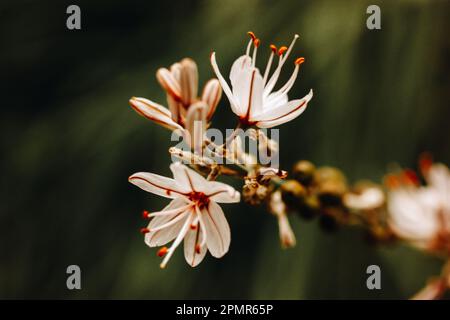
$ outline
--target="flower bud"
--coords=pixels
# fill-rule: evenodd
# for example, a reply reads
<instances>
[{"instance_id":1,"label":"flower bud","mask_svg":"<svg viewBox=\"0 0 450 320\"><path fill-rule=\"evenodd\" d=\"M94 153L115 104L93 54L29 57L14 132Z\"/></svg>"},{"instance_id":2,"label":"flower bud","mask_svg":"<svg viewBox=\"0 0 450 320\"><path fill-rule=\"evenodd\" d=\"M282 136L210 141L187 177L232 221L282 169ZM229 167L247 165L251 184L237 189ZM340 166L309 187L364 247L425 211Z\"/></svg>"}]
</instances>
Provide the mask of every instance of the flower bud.
<instances>
[{"instance_id":1,"label":"flower bud","mask_svg":"<svg viewBox=\"0 0 450 320\"><path fill-rule=\"evenodd\" d=\"M345 176L341 173L338 169L330 167L321 167L316 170L314 176L314 182L317 187L319 198L322 205L327 206L340 206L342 202L342 196L346 193L348 189Z\"/></svg>"},{"instance_id":2,"label":"flower bud","mask_svg":"<svg viewBox=\"0 0 450 320\"><path fill-rule=\"evenodd\" d=\"M289 208L294 210L299 210L303 204L304 198L306 195L306 190L298 181L294 180L288 180L281 185L280 189L282 193L282 198Z\"/></svg>"},{"instance_id":3,"label":"flower bud","mask_svg":"<svg viewBox=\"0 0 450 320\"><path fill-rule=\"evenodd\" d=\"M325 166L326 167L321 167L314 171L314 180L316 184L320 184L326 181L341 181L345 183L346 183L346 179L342 172L338 169L333 167L329 167Z\"/></svg>"},{"instance_id":4,"label":"flower bud","mask_svg":"<svg viewBox=\"0 0 450 320\"><path fill-rule=\"evenodd\" d=\"M306 220L310 220L316 216L318 215L320 207L320 202L317 196L318 195L313 194L311 195L307 195L304 199L302 204L298 212L299 216L304 219Z\"/></svg>"},{"instance_id":5,"label":"flower bud","mask_svg":"<svg viewBox=\"0 0 450 320\"><path fill-rule=\"evenodd\" d=\"M262 203L267 197L269 194L269 187L267 186L251 180L247 180L243 187L242 192L242 196L244 201L249 204L252 205L258 205Z\"/></svg>"},{"instance_id":6,"label":"flower bud","mask_svg":"<svg viewBox=\"0 0 450 320\"><path fill-rule=\"evenodd\" d=\"M313 163L310 162L306 160L301 160L294 164L292 171L292 175L294 179L305 185L309 185L313 180L314 174L316 168Z\"/></svg>"}]
</instances>

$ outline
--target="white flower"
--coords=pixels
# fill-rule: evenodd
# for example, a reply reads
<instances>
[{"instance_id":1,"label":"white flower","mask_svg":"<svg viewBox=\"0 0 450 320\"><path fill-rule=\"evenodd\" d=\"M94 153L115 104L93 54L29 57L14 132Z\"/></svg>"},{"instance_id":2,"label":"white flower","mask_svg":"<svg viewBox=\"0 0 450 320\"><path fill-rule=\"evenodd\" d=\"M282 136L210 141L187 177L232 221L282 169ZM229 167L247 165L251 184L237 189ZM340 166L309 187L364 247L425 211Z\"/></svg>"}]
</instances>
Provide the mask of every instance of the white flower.
<instances>
[{"instance_id":1,"label":"white flower","mask_svg":"<svg viewBox=\"0 0 450 320\"><path fill-rule=\"evenodd\" d=\"M415 245L426 250L450 253L450 171L444 164L434 164L423 170L424 176L427 182L427 186L417 186L417 179L409 172L400 179L396 180L394 185L388 196L389 224L393 230L398 236L411 242Z\"/></svg>"},{"instance_id":2,"label":"white flower","mask_svg":"<svg viewBox=\"0 0 450 320\"><path fill-rule=\"evenodd\" d=\"M279 235L281 244L283 248L288 248L296 246L296 240L294 232L293 232L287 217L287 208L285 204L282 199L282 195L280 189L271 194L269 202L269 208L272 213L277 217L279 229Z\"/></svg>"},{"instance_id":3,"label":"white flower","mask_svg":"<svg viewBox=\"0 0 450 320\"><path fill-rule=\"evenodd\" d=\"M373 210L379 208L384 204L385 200L385 195L383 191L378 187L374 186L369 186L371 187L364 188L361 192L357 193L350 192L345 194L343 198L343 202L345 206L351 209L358 210Z\"/></svg>"},{"instance_id":4,"label":"white flower","mask_svg":"<svg viewBox=\"0 0 450 320\"><path fill-rule=\"evenodd\" d=\"M161 268L164 268L177 247L184 238L184 252L186 260L193 267L199 264L203 259L208 249L215 258L221 258L228 251L231 237L228 223L221 208L217 203L232 203L240 201L240 194L232 187L223 183L207 180L199 174L180 163L175 163L170 166L174 179L150 173L140 172L130 176L129 181L144 190L161 196L173 199L168 206L161 211L148 214L148 217L152 218L147 228L143 230L145 234L145 243L151 247L162 246L173 240L170 248L163 247L157 254L165 257L161 264Z\"/></svg>"},{"instance_id":5,"label":"white flower","mask_svg":"<svg viewBox=\"0 0 450 320\"><path fill-rule=\"evenodd\" d=\"M247 125L255 125L261 128L270 128L287 122L297 117L304 111L313 95L312 89L304 98L288 101L287 94L292 87L297 77L300 65L304 62L304 58L299 58L295 60L295 67L292 75L288 81L277 91L273 91L279 77L282 68L291 52L298 35L295 36L289 48L283 46L278 50L274 45L270 45L272 50L263 76L255 66L256 54L260 42L253 33L249 32L251 38L245 54L237 59L233 64L230 73L231 89L220 72L216 60L215 51L211 55L211 64L222 87L229 100L233 112L238 115L242 124ZM273 58L276 53L279 57L278 65L272 75L269 77ZM250 57L250 49L253 42L254 46L253 57Z\"/></svg>"},{"instance_id":6,"label":"white flower","mask_svg":"<svg viewBox=\"0 0 450 320\"><path fill-rule=\"evenodd\" d=\"M180 62L174 63L169 69L165 68L160 68L157 72L157 79L166 93L169 109L148 99L132 97L129 101L132 108L139 114L171 130L181 129L186 127L187 120L191 106L201 103L203 110L205 121L209 121L213 115L221 97L222 90L217 79L212 79L207 82L202 93L201 97L198 97L198 77L197 66L195 62L189 58L185 58Z\"/></svg>"}]
</instances>

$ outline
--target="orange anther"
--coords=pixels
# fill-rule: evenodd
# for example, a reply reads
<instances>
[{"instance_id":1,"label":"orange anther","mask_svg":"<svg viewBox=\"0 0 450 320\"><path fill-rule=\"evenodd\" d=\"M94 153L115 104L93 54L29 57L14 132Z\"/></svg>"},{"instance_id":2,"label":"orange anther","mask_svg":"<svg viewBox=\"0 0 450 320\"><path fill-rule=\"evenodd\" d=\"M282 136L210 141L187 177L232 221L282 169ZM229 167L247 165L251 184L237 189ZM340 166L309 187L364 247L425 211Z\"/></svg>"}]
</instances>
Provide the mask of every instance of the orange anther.
<instances>
[{"instance_id":1,"label":"orange anther","mask_svg":"<svg viewBox=\"0 0 450 320\"><path fill-rule=\"evenodd\" d=\"M142 213L142 217L145 219L149 218L149 214L151 214L146 210L145 209Z\"/></svg>"},{"instance_id":2,"label":"orange anther","mask_svg":"<svg viewBox=\"0 0 450 320\"><path fill-rule=\"evenodd\" d=\"M286 46L283 46L279 48L278 51L278 55L280 55L280 56L285 53L288 49Z\"/></svg>"},{"instance_id":3,"label":"orange anther","mask_svg":"<svg viewBox=\"0 0 450 320\"><path fill-rule=\"evenodd\" d=\"M429 170L433 163L432 155L430 153L424 152L426 153L421 154L419 160L419 166L422 173L423 174L425 175Z\"/></svg>"},{"instance_id":4,"label":"orange anther","mask_svg":"<svg viewBox=\"0 0 450 320\"><path fill-rule=\"evenodd\" d=\"M406 184L418 186L419 184L419 179L414 171L410 169L405 169L402 176L403 180Z\"/></svg>"},{"instance_id":5,"label":"orange anther","mask_svg":"<svg viewBox=\"0 0 450 320\"><path fill-rule=\"evenodd\" d=\"M255 38L257 39L254 39L253 43L255 47L259 47L260 43L260 39L259 38Z\"/></svg>"},{"instance_id":6,"label":"orange anther","mask_svg":"<svg viewBox=\"0 0 450 320\"><path fill-rule=\"evenodd\" d=\"M386 176L384 180L385 185L389 188L392 189L398 188L400 186L400 182L397 176L393 175L394 174L390 174Z\"/></svg>"},{"instance_id":7,"label":"orange anther","mask_svg":"<svg viewBox=\"0 0 450 320\"><path fill-rule=\"evenodd\" d=\"M168 250L168 248L164 246L163 248L162 246L162 248L158 250L157 255L158 257L162 257L167 254Z\"/></svg>"},{"instance_id":8,"label":"orange anther","mask_svg":"<svg viewBox=\"0 0 450 320\"><path fill-rule=\"evenodd\" d=\"M145 234L150 232L151 231L147 228L141 228L140 231L140 233Z\"/></svg>"},{"instance_id":9,"label":"orange anther","mask_svg":"<svg viewBox=\"0 0 450 320\"><path fill-rule=\"evenodd\" d=\"M247 33L252 39L254 41L257 39L255 34L251 31L247 32Z\"/></svg>"},{"instance_id":10,"label":"orange anther","mask_svg":"<svg viewBox=\"0 0 450 320\"><path fill-rule=\"evenodd\" d=\"M275 45L271 44L270 47L270 48L274 54L275 53L277 52L277 47Z\"/></svg>"},{"instance_id":11,"label":"orange anther","mask_svg":"<svg viewBox=\"0 0 450 320\"><path fill-rule=\"evenodd\" d=\"M295 65L299 65L305 62L305 58L304 57L300 57L295 60Z\"/></svg>"}]
</instances>

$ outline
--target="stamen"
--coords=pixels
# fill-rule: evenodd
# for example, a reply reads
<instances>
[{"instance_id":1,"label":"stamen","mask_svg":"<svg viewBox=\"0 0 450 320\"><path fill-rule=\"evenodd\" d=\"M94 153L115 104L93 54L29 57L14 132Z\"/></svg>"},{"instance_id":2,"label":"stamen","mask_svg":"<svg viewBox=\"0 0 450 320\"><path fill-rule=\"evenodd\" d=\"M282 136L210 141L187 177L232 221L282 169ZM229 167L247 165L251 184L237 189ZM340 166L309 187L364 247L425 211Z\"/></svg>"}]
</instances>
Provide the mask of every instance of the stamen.
<instances>
[{"instance_id":1,"label":"stamen","mask_svg":"<svg viewBox=\"0 0 450 320\"><path fill-rule=\"evenodd\" d=\"M180 214L168 222L151 229L151 230L148 231L154 232L168 227L176 223L185 217L188 213L188 211L185 212Z\"/></svg>"},{"instance_id":2,"label":"stamen","mask_svg":"<svg viewBox=\"0 0 450 320\"><path fill-rule=\"evenodd\" d=\"M289 47L286 51L285 46L281 47L278 51L279 56L280 58L279 63L275 71L272 75L267 85L264 89L264 96L266 97L270 94L274 87L277 81L280 74L281 70L282 67L289 55L295 43L299 36L296 34ZM285 56L282 55L286 52Z\"/></svg>"},{"instance_id":3,"label":"stamen","mask_svg":"<svg viewBox=\"0 0 450 320\"><path fill-rule=\"evenodd\" d=\"M263 87L266 84L271 67L273 59L274 54L278 53L277 52L277 49L275 45L271 44L270 47L271 51L272 51L269 57L268 63L267 63L263 78Z\"/></svg>"},{"instance_id":4,"label":"stamen","mask_svg":"<svg viewBox=\"0 0 450 320\"><path fill-rule=\"evenodd\" d=\"M420 155L419 161L419 165L422 175L426 175L433 163L432 155L429 153L424 153Z\"/></svg>"},{"instance_id":5,"label":"stamen","mask_svg":"<svg viewBox=\"0 0 450 320\"><path fill-rule=\"evenodd\" d=\"M144 235L150 232L151 231L147 228L141 228L140 231L140 233L144 234Z\"/></svg>"},{"instance_id":6,"label":"stamen","mask_svg":"<svg viewBox=\"0 0 450 320\"><path fill-rule=\"evenodd\" d=\"M277 47L275 45L271 44L270 47L270 48L274 54L277 53Z\"/></svg>"},{"instance_id":7,"label":"stamen","mask_svg":"<svg viewBox=\"0 0 450 320\"><path fill-rule=\"evenodd\" d=\"M197 229L197 225L191 224L190 227L191 230L196 230Z\"/></svg>"},{"instance_id":8,"label":"stamen","mask_svg":"<svg viewBox=\"0 0 450 320\"><path fill-rule=\"evenodd\" d=\"M256 38L253 42L253 43L255 47L259 47L260 43L260 39L258 38Z\"/></svg>"},{"instance_id":9,"label":"stamen","mask_svg":"<svg viewBox=\"0 0 450 320\"><path fill-rule=\"evenodd\" d=\"M257 38L254 33L255 32L250 31L246 33L251 37L251 38L254 42Z\"/></svg>"},{"instance_id":10,"label":"stamen","mask_svg":"<svg viewBox=\"0 0 450 320\"><path fill-rule=\"evenodd\" d=\"M297 34L295 34L294 38L291 43L287 51L285 56L284 57L282 62L284 65L284 63L288 57L293 48L294 45L296 41L299 37L299 35Z\"/></svg>"},{"instance_id":11,"label":"stamen","mask_svg":"<svg viewBox=\"0 0 450 320\"><path fill-rule=\"evenodd\" d=\"M245 55L248 56L249 56L251 47L252 43L253 45L253 41L254 40L250 39L247 46Z\"/></svg>"},{"instance_id":12,"label":"stamen","mask_svg":"<svg viewBox=\"0 0 450 320\"><path fill-rule=\"evenodd\" d=\"M402 177L406 184L417 186L419 185L419 180L415 172L414 171L410 169L407 169L403 171L403 173Z\"/></svg>"},{"instance_id":13,"label":"stamen","mask_svg":"<svg viewBox=\"0 0 450 320\"><path fill-rule=\"evenodd\" d=\"M256 39L254 42L254 48L252 60L252 67L255 67L256 59L257 51L259 44L259 39Z\"/></svg>"},{"instance_id":14,"label":"stamen","mask_svg":"<svg viewBox=\"0 0 450 320\"><path fill-rule=\"evenodd\" d=\"M201 247L198 243L195 247L195 250L197 254L200 254L201 251Z\"/></svg>"},{"instance_id":15,"label":"stamen","mask_svg":"<svg viewBox=\"0 0 450 320\"><path fill-rule=\"evenodd\" d=\"M167 254L164 259L160 265L161 268L164 268L177 247L184 238L185 237L188 230L189 226L192 222L192 215L187 218L175 240L173 242L169 250L167 250Z\"/></svg>"},{"instance_id":16,"label":"stamen","mask_svg":"<svg viewBox=\"0 0 450 320\"><path fill-rule=\"evenodd\" d=\"M295 65L300 65L305 62L305 58L304 57L300 57L295 60Z\"/></svg>"},{"instance_id":17,"label":"stamen","mask_svg":"<svg viewBox=\"0 0 450 320\"><path fill-rule=\"evenodd\" d=\"M162 248L158 250L157 255L159 257L163 257L167 254L168 250L169 249L165 246L163 247Z\"/></svg>"},{"instance_id":18,"label":"stamen","mask_svg":"<svg viewBox=\"0 0 450 320\"><path fill-rule=\"evenodd\" d=\"M399 187L400 186L400 182L397 176L393 175L394 174L390 174L386 176L384 180L385 185L390 189L395 189Z\"/></svg>"},{"instance_id":19,"label":"stamen","mask_svg":"<svg viewBox=\"0 0 450 320\"><path fill-rule=\"evenodd\" d=\"M146 210L145 209L142 213L142 217L145 219L148 219L149 217L149 212Z\"/></svg>"},{"instance_id":20,"label":"stamen","mask_svg":"<svg viewBox=\"0 0 450 320\"><path fill-rule=\"evenodd\" d=\"M278 51L278 55L281 56L289 49L285 46L283 46L279 48Z\"/></svg>"},{"instance_id":21,"label":"stamen","mask_svg":"<svg viewBox=\"0 0 450 320\"><path fill-rule=\"evenodd\" d=\"M179 213L185 210L186 210L193 205L190 203L183 206L168 210L162 210L157 212L151 213L148 214L148 218L154 217L157 216L165 216ZM188 200L187 198L186 200Z\"/></svg>"}]
</instances>

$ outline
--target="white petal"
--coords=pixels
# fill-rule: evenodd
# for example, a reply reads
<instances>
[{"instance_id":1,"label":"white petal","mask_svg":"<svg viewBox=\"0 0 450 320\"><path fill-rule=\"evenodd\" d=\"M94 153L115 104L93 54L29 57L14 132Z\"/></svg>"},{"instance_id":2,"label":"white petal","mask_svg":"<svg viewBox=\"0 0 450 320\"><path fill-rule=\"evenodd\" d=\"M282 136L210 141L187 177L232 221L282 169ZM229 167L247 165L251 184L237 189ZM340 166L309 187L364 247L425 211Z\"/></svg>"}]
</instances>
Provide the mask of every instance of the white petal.
<instances>
[{"instance_id":1,"label":"white petal","mask_svg":"<svg viewBox=\"0 0 450 320\"><path fill-rule=\"evenodd\" d=\"M217 64L215 56L215 52L213 52L210 58L213 69L222 87L222 88L226 95L230 103L230 107L231 107L233 112L239 116L241 116L241 114L232 92L228 84L220 72L220 71Z\"/></svg>"},{"instance_id":2,"label":"white petal","mask_svg":"<svg viewBox=\"0 0 450 320\"><path fill-rule=\"evenodd\" d=\"M308 103L311 99L313 95L313 91L311 90L306 96L301 99L291 101L281 107L275 108L263 113L256 116L258 123L257 121L256 125L261 128L268 128L276 126L287 122L294 119L300 115L306 108Z\"/></svg>"},{"instance_id":3,"label":"white petal","mask_svg":"<svg viewBox=\"0 0 450 320\"><path fill-rule=\"evenodd\" d=\"M184 251L186 262L193 267L197 266L201 262L205 256L207 249L206 245L201 245L203 241L204 233L199 223L195 230L191 229L186 234L184 241Z\"/></svg>"},{"instance_id":4,"label":"white petal","mask_svg":"<svg viewBox=\"0 0 450 320\"><path fill-rule=\"evenodd\" d=\"M210 199L215 202L222 203L235 203L240 201L240 193L230 186L224 183L213 181L208 181L206 195L211 197Z\"/></svg>"},{"instance_id":5,"label":"white petal","mask_svg":"<svg viewBox=\"0 0 450 320\"><path fill-rule=\"evenodd\" d=\"M236 86L236 83L241 74L244 70L247 71L251 68L252 64L252 60L248 55L244 55L236 59L231 68L230 75L230 79L232 87Z\"/></svg>"},{"instance_id":6,"label":"white petal","mask_svg":"<svg viewBox=\"0 0 450 320\"><path fill-rule=\"evenodd\" d=\"M172 95L177 101L181 100L181 89L179 83L172 73L172 72L165 68L161 68L157 71L156 75L157 79L164 90L166 90L168 94Z\"/></svg>"},{"instance_id":7,"label":"white petal","mask_svg":"<svg viewBox=\"0 0 450 320\"><path fill-rule=\"evenodd\" d=\"M205 102L200 101L191 105L188 110L186 117L186 122L185 127L188 131L190 135L190 146L197 154L201 154L201 153L205 139L206 123L206 112L207 106Z\"/></svg>"},{"instance_id":8,"label":"white petal","mask_svg":"<svg viewBox=\"0 0 450 320\"><path fill-rule=\"evenodd\" d=\"M233 92L241 114L250 118L248 119L253 119L253 115L261 113L262 109L262 105L263 79L259 72L259 70L255 68L248 68L240 72L236 80L235 85L233 85Z\"/></svg>"},{"instance_id":9,"label":"white petal","mask_svg":"<svg viewBox=\"0 0 450 320\"><path fill-rule=\"evenodd\" d=\"M177 123L180 119L181 112L182 108L182 103L176 100L169 94L166 95L168 105L170 112L172 120Z\"/></svg>"},{"instance_id":10,"label":"white petal","mask_svg":"<svg viewBox=\"0 0 450 320\"><path fill-rule=\"evenodd\" d=\"M184 130L181 126L172 120L172 115L168 109L154 102L144 98L131 98L129 101L130 105L136 112L142 116L155 122L171 130L177 130L175 129Z\"/></svg>"},{"instance_id":11,"label":"white petal","mask_svg":"<svg viewBox=\"0 0 450 320\"><path fill-rule=\"evenodd\" d=\"M148 246L152 247L161 246L173 240L179 232L183 224L184 220L182 220L164 229L155 231L151 231L145 234L145 242ZM168 222L175 217L175 214L168 214L170 215L159 216L153 217L147 227L150 231L155 228ZM178 198L171 201L163 210L164 211L174 210L175 209L186 206L186 200Z\"/></svg>"},{"instance_id":12,"label":"white petal","mask_svg":"<svg viewBox=\"0 0 450 320\"><path fill-rule=\"evenodd\" d=\"M228 223L220 206L214 202L210 200L208 207L202 209L202 217L205 224L207 239L207 246L213 257L219 258L228 252L229 247L231 239L230 229Z\"/></svg>"},{"instance_id":13,"label":"white petal","mask_svg":"<svg viewBox=\"0 0 450 320\"><path fill-rule=\"evenodd\" d=\"M173 63L170 68L170 72L171 72L173 77L178 83L180 82L181 68L181 63L177 62L175 63Z\"/></svg>"},{"instance_id":14,"label":"white petal","mask_svg":"<svg viewBox=\"0 0 450 320\"><path fill-rule=\"evenodd\" d=\"M439 230L439 224L435 214L435 210L428 208L422 204L425 201L417 199L425 197L422 193L427 192L429 190L421 189L414 191L400 189L398 190L394 190L389 193L388 206L388 210L390 214L389 221L390 226L400 237L411 240L418 241L428 241L432 239Z\"/></svg>"},{"instance_id":15,"label":"white petal","mask_svg":"<svg viewBox=\"0 0 450 320\"><path fill-rule=\"evenodd\" d=\"M181 61L180 79L181 99L185 106L189 106L197 97L198 87L198 76L197 65L192 59L186 58Z\"/></svg>"},{"instance_id":16,"label":"white petal","mask_svg":"<svg viewBox=\"0 0 450 320\"><path fill-rule=\"evenodd\" d=\"M184 219L184 222L178 234L173 242L171 246L168 250L161 264L160 265L161 268L165 268L165 267L176 249L183 239L188 231L191 223L192 223L194 215L195 215L193 211L190 211L192 212L186 214L187 218L188 219Z\"/></svg>"},{"instance_id":17,"label":"white petal","mask_svg":"<svg viewBox=\"0 0 450 320\"><path fill-rule=\"evenodd\" d=\"M175 181L186 191L191 191L204 192L207 180L198 173L184 165L179 162L177 162L170 165L170 168L173 173Z\"/></svg>"},{"instance_id":18,"label":"white petal","mask_svg":"<svg viewBox=\"0 0 450 320\"><path fill-rule=\"evenodd\" d=\"M210 79L206 84L203 91L202 96L202 101L203 101L208 105L207 114L207 120L210 120L212 117L220 100L222 93L222 89L218 80L216 79Z\"/></svg>"},{"instance_id":19,"label":"white petal","mask_svg":"<svg viewBox=\"0 0 450 320\"><path fill-rule=\"evenodd\" d=\"M177 198L181 196L186 196L186 189L181 186L173 179L150 173L143 172L139 172L134 174L129 177L129 182L135 185L148 192L165 197L170 198Z\"/></svg>"},{"instance_id":20,"label":"white petal","mask_svg":"<svg viewBox=\"0 0 450 320\"><path fill-rule=\"evenodd\" d=\"M285 93L281 93L274 92L276 93L272 93L264 99L263 100L263 109L265 112L271 110L272 110L281 106L288 103L288 95Z\"/></svg>"}]
</instances>

